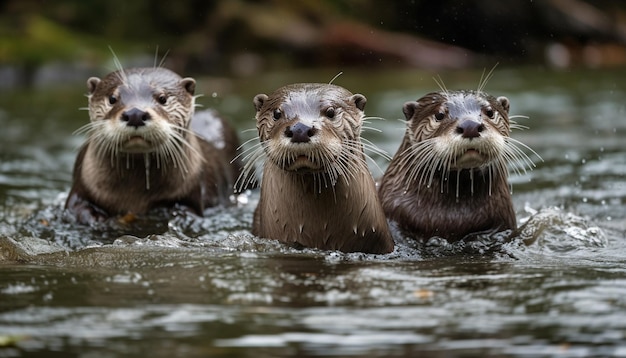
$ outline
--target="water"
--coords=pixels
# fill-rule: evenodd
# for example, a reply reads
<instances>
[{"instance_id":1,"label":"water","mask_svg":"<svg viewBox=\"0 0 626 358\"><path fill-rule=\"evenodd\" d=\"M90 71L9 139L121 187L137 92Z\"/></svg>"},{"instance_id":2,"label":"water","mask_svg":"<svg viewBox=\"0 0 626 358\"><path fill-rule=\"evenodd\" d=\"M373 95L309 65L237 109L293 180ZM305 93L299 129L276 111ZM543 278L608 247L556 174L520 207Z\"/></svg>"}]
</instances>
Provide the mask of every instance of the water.
<instances>
[{"instance_id":1,"label":"water","mask_svg":"<svg viewBox=\"0 0 626 358\"><path fill-rule=\"evenodd\" d=\"M512 135L537 151L542 157L534 171L511 177L514 202L522 229L515 240L507 243L501 234L455 245L436 239L422 244L400 239L396 251L385 256L289 249L278 243L253 237L249 232L258 192L243 196L236 207L210 210L202 219L175 210L158 211L130 226L118 222L107 228L81 228L64 219L61 208L71 183L72 164L82 139L71 134L87 120L83 85L33 91L5 92L0 101L0 212L0 357L137 357L414 356L583 357L626 356L626 180L625 118L626 84L619 81L626 73L622 70L555 72L532 68L498 70L485 89L495 95L509 96L512 113L530 116L517 121L531 128ZM401 105L437 88L430 72L368 72L348 71L335 82L368 97L367 115L385 117L386 121L371 120L370 126L383 132L367 131L364 136L393 154L403 132ZM241 130L254 127L252 96L290 82L331 80L336 70L288 73L246 80L199 80L200 102L229 116ZM476 88L481 73L477 72L440 73L449 88ZM384 169L386 160L373 154L376 163ZM241 138L253 138L254 132L245 131Z\"/></svg>"}]
</instances>

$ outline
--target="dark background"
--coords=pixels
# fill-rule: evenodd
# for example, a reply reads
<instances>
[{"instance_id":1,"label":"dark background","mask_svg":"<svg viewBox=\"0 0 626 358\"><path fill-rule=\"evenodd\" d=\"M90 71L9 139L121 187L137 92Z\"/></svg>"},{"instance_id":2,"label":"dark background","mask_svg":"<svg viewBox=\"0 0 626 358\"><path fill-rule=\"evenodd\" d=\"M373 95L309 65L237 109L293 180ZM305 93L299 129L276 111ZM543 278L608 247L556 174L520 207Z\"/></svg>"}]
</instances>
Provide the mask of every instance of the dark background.
<instances>
[{"instance_id":1,"label":"dark background","mask_svg":"<svg viewBox=\"0 0 626 358\"><path fill-rule=\"evenodd\" d=\"M263 71L278 71L291 68L340 67L453 69L472 67L492 67L497 61L501 65L538 65L558 68L622 66L626 61L626 0L485 0L481 1L449 0L384 1L380 0L307 0L145 1L111 0L106 1L62 0L52 1L0 0L0 81L4 86L41 83L41 67L55 63L60 74L64 67L68 77L84 68L98 68L113 57L110 48L120 57L159 60L165 57L167 66L179 72L192 75L233 76L251 76Z\"/></svg>"}]
</instances>

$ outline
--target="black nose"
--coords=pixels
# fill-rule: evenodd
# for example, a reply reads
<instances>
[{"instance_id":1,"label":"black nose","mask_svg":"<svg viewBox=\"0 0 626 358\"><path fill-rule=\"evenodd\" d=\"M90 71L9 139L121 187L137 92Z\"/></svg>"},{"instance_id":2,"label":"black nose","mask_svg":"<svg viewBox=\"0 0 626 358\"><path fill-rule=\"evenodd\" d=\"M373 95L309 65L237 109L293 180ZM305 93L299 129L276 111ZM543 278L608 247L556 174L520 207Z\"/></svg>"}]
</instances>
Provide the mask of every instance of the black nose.
<instances>
[{"instance_id":1,"label":"black nose","mask_svg":"<svg viewBox=\"0 0 626 358\"><path fill-rule=\"evenodd\" d=\"M308 126L299 122L294 125L286 128L285 131L285 136L291 138L291 142L296 143L306 143L310 141L310 138L316 134L317 130L316 128Z\"/></svg>"},{"instance_id":2,"label":"black nose","mask_svg":"<svg viewBox=\"0 0 626 358\"><path fill-rule=\"evenodd\" d=\"M136 108L133 108L129 110L122 113L121 120L127 122L127 126L132 126L136 128L145 125L145 121L149 120L151 116L147 112L140 110Z\"/></svg>"},{"instance_id":3,"label":"black nose","mask_svg":"<svg viewBox=\"0 0 626 358\"><path fill-rule=\"evenodd\" d=\"M484 124L471 120L463 120L457 127L456 132L462 135L463 138L472 138L479 137L481 132L484 130Z\"/></svg>"}]
</instances>

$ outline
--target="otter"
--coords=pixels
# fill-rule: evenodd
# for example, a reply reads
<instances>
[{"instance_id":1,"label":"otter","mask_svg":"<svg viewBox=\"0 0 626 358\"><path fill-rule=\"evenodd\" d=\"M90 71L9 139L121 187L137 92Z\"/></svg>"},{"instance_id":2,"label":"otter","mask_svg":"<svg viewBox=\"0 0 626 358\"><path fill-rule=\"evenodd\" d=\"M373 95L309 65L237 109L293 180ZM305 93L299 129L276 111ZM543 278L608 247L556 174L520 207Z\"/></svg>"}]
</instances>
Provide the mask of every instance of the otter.
<instances>
[{"instance_id":1,"label":"otter","mask_svg":"<svg viewBox=\"0 0 626 358\"><path fill-rule=\"evenodd\" d=\"M347 252L386 253L393 251L394 245L383 210L378 200L374 181L368 168L360 136L366 97L360 94L353 94L342 87L330 84L300 83L281 87L270 95L260 94L254 97L259 145L252 157L265 156L259 201L254 213L252 233L259 237L274 239L297 246Z\"/></svg>"},{"instance_id":2,"label":"otter","mask_svg":"<svg viewBox=\"0 0 626 358\"><path fill-rule=\"evenodd\" d=\"M86 134L87 138L78 153L73 172L73 182L65 207L80 223L89 224L117 215L142 214L156 207L178 204L201 216L206 207L229 203L234 181L239 174L242 164L234 160L239 144L235 130L212 110L195 112L195 79L182 77L172 71L161 67L120 69L101 78L93 77L87 80L90 122L76 132Z\"/></svg>"},{"instance_id":3,"label":"otter","mask_svg":"<svg viewBox=\"0 0 626 358\"><path fill-rule=\"evenodd\" d=\"M444 91L430 93L417 100L405 103L403 109L407 125L402 142L384 174L379 187L379 196L387 218L405 234L411 237L425 239L436 236L455 242L474 233L503 231L516 228L516 218L508 182L508 165L512 165L518 173L535 165L522 149L531 149L509 136L511 128L517 126L509 117L510 101L504 96L496 98L482 91Z\"/></svg>"}]
</instances>

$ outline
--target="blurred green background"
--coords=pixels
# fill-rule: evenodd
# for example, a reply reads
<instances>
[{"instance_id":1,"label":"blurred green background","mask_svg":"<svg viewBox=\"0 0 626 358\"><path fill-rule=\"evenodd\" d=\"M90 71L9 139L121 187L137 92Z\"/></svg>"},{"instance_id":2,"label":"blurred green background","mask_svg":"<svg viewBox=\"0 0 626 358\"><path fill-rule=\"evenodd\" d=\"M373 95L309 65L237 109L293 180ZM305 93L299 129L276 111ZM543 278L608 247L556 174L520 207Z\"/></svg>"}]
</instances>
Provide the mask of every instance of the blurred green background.
<instances>
[{"instance_id":1,"label":"blurred green background","mask_svg":"<svg viewBox=\"0 0 626 358\"><path fill-rule=\"evenodd\" d=\"M305 68L416 68L442 71L448 69L492 67L495 62L503 66L537 65L557 68L621 66L626 63L626 0L490 0L474 1L452 0L403 0L399 1L365 0L247 0L206 1L202 0L172 1L0 0L0 88L9 89L18 86L54 85L60 82L83 81L89 75L106 73L112 69L112 49L126 67L158 63L165 57L165 65L182 74L233 77L251 77L260 73Z\"/></svg>"}]
</instances>

